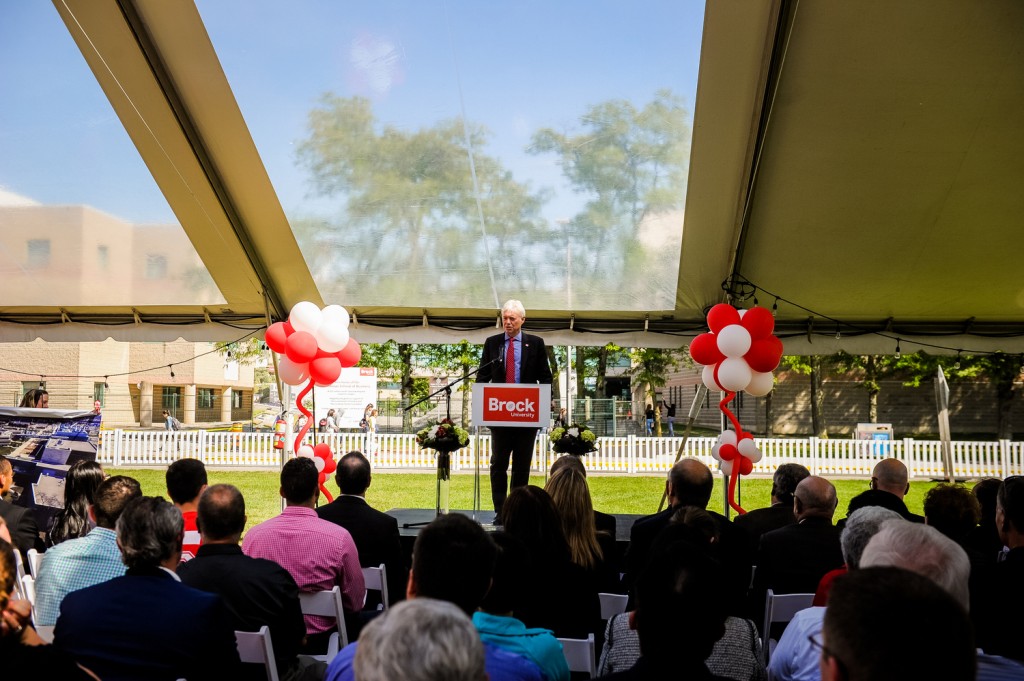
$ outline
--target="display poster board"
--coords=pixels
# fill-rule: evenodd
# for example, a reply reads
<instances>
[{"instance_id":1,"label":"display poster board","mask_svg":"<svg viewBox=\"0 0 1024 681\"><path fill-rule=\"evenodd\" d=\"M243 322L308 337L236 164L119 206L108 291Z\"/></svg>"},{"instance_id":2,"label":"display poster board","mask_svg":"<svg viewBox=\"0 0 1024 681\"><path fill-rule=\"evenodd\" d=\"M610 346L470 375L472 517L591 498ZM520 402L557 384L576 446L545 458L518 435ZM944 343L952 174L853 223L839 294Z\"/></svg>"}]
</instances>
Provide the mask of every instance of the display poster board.
<instances>
[{"instance_id":1,"label":"display poster board","mask_svg":"<svg viewBox=\"0 0 1024 681\"><path fill-rule=\"evenodd\" d=\"M472 417L473 425L482 426L523 427L541 428L549 426L551 419L550 406L551 385L544 384L475 383L472 388Z\"/></svg>"},{"instance_id":2,"label":"display poster board","mask_svg":"<svg viewBox=\"0 0 1024 681\"><path fill-rule=\"evenodd\" d=\"M329 386L315 388L315 422L318 423L327 416L329 410L334 409L339 422L339 427L345 429L360 429L359 423L368 404L376 405L377 395L377 369L373 367L353 367L342 369L341 375L335 383Z\"/></svg>"},{"instance_id":3,"label":"display poster board","mask_svg":"<svg viewBox=\"0 0 1024 681\"><path fill-rule=\"evenodd\" d=\"M893 428L892 424L874 423L857 423L856 436L858 440L871 442L870 450L874 456L885 457L890 455L892 450L892 442L894 438Z\"/></svg>"},{"instance_id":4,"label":"display poster board","mask_svg":"<svg viewBox=\"0 0 1024 681\"><path fill-rule=\"evenodd\" d=\"M52 516L63 508L65 479L70 466L78 461L96 461L102 415L95 411L76 411L45 409L0 408L0 453L8 459L13 469L13 484L11 490L13 503L33 510L39 529L45 531Z\"/></svg>"}]
</instances>

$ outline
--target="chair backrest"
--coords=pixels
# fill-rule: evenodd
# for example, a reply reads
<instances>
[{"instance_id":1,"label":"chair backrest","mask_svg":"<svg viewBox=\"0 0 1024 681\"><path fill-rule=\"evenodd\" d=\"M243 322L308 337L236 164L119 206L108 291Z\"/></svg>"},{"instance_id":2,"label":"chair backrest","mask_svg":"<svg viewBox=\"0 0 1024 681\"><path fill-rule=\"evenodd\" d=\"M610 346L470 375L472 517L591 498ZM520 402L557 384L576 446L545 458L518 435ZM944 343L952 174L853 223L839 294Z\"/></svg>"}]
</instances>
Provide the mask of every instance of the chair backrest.
<instances>
[{"instance_id":1,"label":"chair backrest","mask_svg":"<svg viewBox=\"0 0 1024 681\"><path fill-rule=\"evenodd\" d=\"M21 596L30 603L34 609L36 597L36 592L34 583L34 579L32 575L26 575L21 578Z\"/></svg>"},{"instance_id":2,"label":"chair backrest","mask_svg":"<svg viewBox=\"0 0 1024 681\"><path fill-rule=\"evenodd\" d=\"M772 623L785 623L791 621L797 612L812 606L814 597L814 593L783 594L775 595L772 589L768 589L766 595L764 623L762 629L762 649L763 661L766 667L775 641L769 636Z\"/></svg>"},{"instance_id":3,"label":"chair backrest","mask_svg":"<svg viewBox=\"0 0 1024 681\"><path fill-rule=\"evenodd\" d=\"M384 611L388 609L390 605L387 583L387 574L385 564L381 563L378 567L366 567L362 568L365 587L367 591L374 590L381 592L381 601Z\"/></svg>"},{"instance_id":4,"label":"chair backrest","mask_svg":"<svg viewBox=\"0 0 1024 681\"><path fill-rule=\"evenodd\" d=\"M600 602L601 618L605 620L609 619L615 615L625 612L628 600L628 596L623 594L605 593L598 593Z\"/></svg>"},{"instance_id":5,"label":"chair backrest","mask_svg":"<svg viewBox=\"0 0 1024 681\"><path fill-rule=\"evenodd\" d=\"M269 627L265 625L257 632L235 631L236 645L240 660L245 663L260 663L265 665L268 681L279 681L277 670L276 658L274 652Z\"/></svg>"},{"instance_id":6,"label":"chair backrest","mask_svg":"<svg viewBox=\"0 0 1024 681\"><path fill-rule=\"evenodd\" d=\"M327 656L312 656L329 662L340 649L348 645L347 629L345 623L340 587L336 585L330 590L314 592L303 592L299 594L301 611L305 615L314 615L335 618L337 630L337 638L332 635L328 650Z\"/></svg>"},{"instance_id":7,"label":"chair backrest","mask_svg":"<svg viewBox=\"0 0 1024 681\"><path fill-rule=\"evenodd\" d=\"M16 586L20 587L20 581L26 574L25 566L20 552L16 547L13 552L15 558L16 570Z\"/></svg>"},{"instance_id":8,"label":"chair backrest","mask_svg":"<svg viewBox=\"0 0 1024 681\"><path fill-rule=\"evenodd\" d=\"M591 679L597 677L597 670L595 650L595 634L589 634L587 639L557 638L562 646L564 656L568 665L570 672L580 672L587 673Z\"/></svg>"},{"instance_id":9,"label":"chair backrest","mask_svg":"<svg viewBox=\"0 0 1024 681\"><path fill-rule=\"evenodd\" d=\"M41 566L42 556L35 548L28 550L26 555L28 560L27 570L34 578L38 578L40 564Z\"/></svg>"}]
</instances>

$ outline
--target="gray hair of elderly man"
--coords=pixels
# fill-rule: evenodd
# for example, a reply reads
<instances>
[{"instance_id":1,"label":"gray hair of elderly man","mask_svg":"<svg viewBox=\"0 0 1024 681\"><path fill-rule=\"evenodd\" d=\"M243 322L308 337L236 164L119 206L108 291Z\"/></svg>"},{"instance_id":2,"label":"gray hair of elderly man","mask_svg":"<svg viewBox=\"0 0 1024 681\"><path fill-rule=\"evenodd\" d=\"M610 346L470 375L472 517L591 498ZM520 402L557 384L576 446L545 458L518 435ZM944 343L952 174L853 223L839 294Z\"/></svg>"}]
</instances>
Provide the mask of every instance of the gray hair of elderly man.
<instances>
[{"instance_id":1,"label":"gray hair of elderly man","mask_svg":"<svg viewBox=\"0 0 1024 681\"><path fill-rule=\"evenodd\" d=\"M901 516L892 510L877 506L870 506L858 509L848 517L841 535L841 547L844 560L849 569L855 569L859 567L862 554L872 537L877 534L884 522L891 520L902 520Z\"/></svg>"},{"instance_id":2,"label":"gray hair of elderly man","mask_svg":"<svg viewBox=\"0 0 1024 681\"><path fill-rule=\"evenodd\" d=\"M354 676L361 681L486 681L484 648L477 630L465 613L451 603L429 598L417 597L397 604L369 623L361 632L353 664Z\"/></svg>"},{"instance_id":3,"label":"gray hair of elderly man","mask_svg":"<svg viewBox=\"0 0 1024 681\"><path fill-rule=\"evenodd\" d=\"M927 577L951 594L965 610L969 609L968 581L970 574L970 561L963 548L934 528L923 524L901 520L884 521L880 529L868 543L861 556L860 567L889 566L902 568Z\"/></svg>"},{"instance_id":4,"label":"gray hair of elderly man","mask_svg":"<svg viewBox=\"0 0 1024 681\"><path fill-rule=\"evenodd\" d=\"M519 316L525 318L526 314L524 304L520 301L515 299L507 300L502 307L502 312L513 312Z\"/></svg>"}]
</instances>

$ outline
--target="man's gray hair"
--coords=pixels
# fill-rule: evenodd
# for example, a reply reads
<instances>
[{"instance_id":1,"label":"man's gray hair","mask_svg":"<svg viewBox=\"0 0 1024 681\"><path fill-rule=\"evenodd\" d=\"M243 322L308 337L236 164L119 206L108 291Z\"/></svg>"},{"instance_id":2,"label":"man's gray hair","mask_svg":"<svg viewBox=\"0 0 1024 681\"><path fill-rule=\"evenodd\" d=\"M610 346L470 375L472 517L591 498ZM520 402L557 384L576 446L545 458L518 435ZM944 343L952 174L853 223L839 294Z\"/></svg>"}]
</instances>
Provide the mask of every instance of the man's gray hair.
<instances>
[{"instance_id":1,"label":"man's gray hair","mask_svg":"<svg viewBox=\"0 0 1024 681\"><path fill-rule=\"evenodd\" d=\"M901 516L894 511L878 506L871 506L858 509L848 517L841 535L841 545L844 561L849 569L855 569L859 567L862 555L864 550L873 536L878 533L883 523L890 520L903 520Z\"/></svg>"},{"instance_id":2,"label":"man's gray hair","mask_svg":"<svg viewBox=\"0 0 1024 681\"><path fill-rule=\"evenodd\" d=\"M129 568L158 567L162 563L181 550L184 527L183 517L179 509L161 497L143 497L131 500L122 512L116 523L117 540L122 554L122 562Z\"/></svg>"},{"instance_id":3,"label":"man's gray hair","mask_svg":"<svg viewBox=\"0 0 1024 681\"><path fill-rule=\"evenodd\" d=\"M397 604L372 621L362 630L353 664L355 677L361 681L485 681L487 677L483 644L477 631L466 614L453 604L430 598L418 597Z\"/></svg>"},{"instance_id":4,"label":"man's gray hair","mask_svg":"<svg viewBox=\"0 0 1024 681\"><path fill-rule=\"evenodd\" d=\"M922 575L929 578L949 593L967 610L969 606L968 580L970 576L970 561L963 548L934 528L920 523L890 520L883 523L881 528L869 542L861 557L860 567L889 566L902 568Z\"/></svg>"},{"instance_id":5,"label":"man's gray hair","mask_svg":"<svg viewBox=\"0 0 1024 681\"><path fill-rule=\"evenodd\" d=\"M507 300L502 307L502 313L509 311L516 313L519 316L525 318L526 314L525 307L521 301L515 299Z\"/></svg>"}]
</instances>

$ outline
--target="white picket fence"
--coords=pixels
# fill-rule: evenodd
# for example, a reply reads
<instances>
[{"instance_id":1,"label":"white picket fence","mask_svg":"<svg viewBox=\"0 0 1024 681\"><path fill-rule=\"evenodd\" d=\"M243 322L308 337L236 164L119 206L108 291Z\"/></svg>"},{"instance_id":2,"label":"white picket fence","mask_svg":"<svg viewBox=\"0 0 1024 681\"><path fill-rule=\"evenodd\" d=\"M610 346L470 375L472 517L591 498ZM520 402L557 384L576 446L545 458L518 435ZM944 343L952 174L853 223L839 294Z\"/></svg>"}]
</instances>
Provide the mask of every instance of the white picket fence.
<instances>
[{"instance_id":1,"label":"white picket fence","mask_svg":"<svg viewBox=\"0 0 1024 681\"><path fill-rule=\"evenodd\" d=\"M272 433L213 432L201 430L173 431L112 431L102 431L98 458L101 463L122 468L164 466L179 458L199 458L212 467L277 468L282 464L282 450L274 450ZM829 477L869 477L878 458L895 457L905 462L913 478L942 478L941 442L908 438L887 443L811 438L756 438L756 444L765 455L754 468L753 474L770 476L779 464L787 462L801 463L814 473ZM585 456L589 472L626 475L666 473L675 460L682 438L659 438L632 436L600 438L598 451ZM338 433L318 436L317 442L327 442L338 457L351 450L364 451L377 469L434 470L435 462L433 451L420 449L413 434L379 434L373 452L361 433ZM1024 473L1024 442L1002 441L952 441L954 475L959 478L998 477ZM481 453L480 466L486 470L490 448L490 436L471 437L470 446L453 454L452 466L454 471L473 471L477 447ZM699 458L717 471L710 453L716 438L690 437L682 454ZM554 455L550 451L545 433L537 438L533 467L536 472L546 471Z\"/></svg>"}]
</instances>

